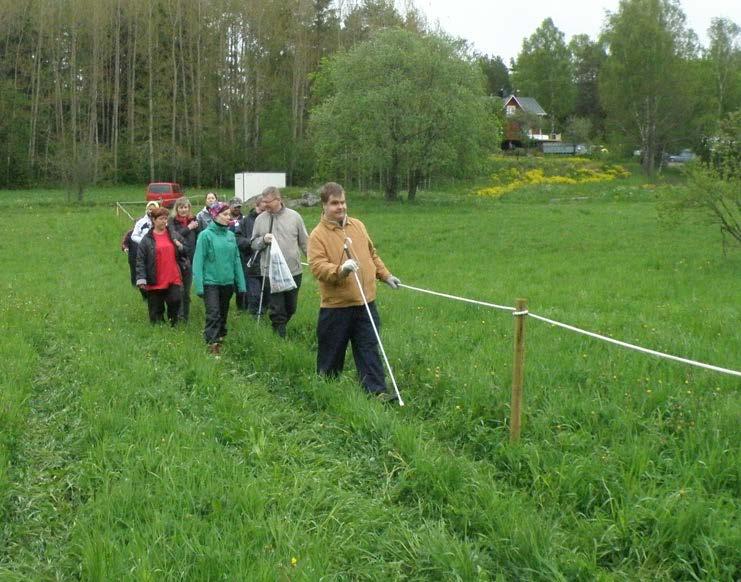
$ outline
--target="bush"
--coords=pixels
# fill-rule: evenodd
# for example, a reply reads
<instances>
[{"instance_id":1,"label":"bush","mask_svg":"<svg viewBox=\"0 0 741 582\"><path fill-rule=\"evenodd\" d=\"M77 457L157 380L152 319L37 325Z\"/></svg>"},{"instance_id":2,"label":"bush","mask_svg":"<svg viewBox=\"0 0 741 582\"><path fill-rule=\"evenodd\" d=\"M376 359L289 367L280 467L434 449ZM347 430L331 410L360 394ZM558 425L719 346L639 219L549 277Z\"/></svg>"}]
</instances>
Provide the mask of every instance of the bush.
<instances>
[{"instance_id":1,"label":"bush","mask_svg":"<svg viewBox=\"0 0 741 582\"><path fill-rule=\"evenodd\" d=\"M741 243L741 153L738 148L741 143L741 111L732 112L721 124L719 134L713 141L713 146L703 161L691 164L687 166L688 186L677 199L665 205L662 212L665 216L678 217L685 214L686 210L697 209L703 210L706 218L710 223L719 225L725 252L727 234L737 241Z\"/></svg>"}]
</instances>

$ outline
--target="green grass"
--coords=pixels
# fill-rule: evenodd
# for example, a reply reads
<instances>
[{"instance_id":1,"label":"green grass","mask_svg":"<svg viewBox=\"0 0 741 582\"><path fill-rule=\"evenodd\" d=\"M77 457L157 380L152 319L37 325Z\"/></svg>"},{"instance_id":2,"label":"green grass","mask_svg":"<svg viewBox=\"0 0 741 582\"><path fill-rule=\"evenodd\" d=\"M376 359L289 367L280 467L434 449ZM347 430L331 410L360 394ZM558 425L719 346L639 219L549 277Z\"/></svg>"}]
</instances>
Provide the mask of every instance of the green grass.
<instances>
[{"instance_id":1,"label":"green grass","mask_svg":"<svg viewBox=\"0 0 741 582\"><path fill-rule=\"evenodd\" d=\"M188 579L629 580L735 580L741 576L739 379L628 351L528 319L523 434L520 444L508 444L512 315L401 290L378 290L384 342L408 406L391 408L366 399L349 369L339 382L314 377L317 289L310 275L305 275L298 311L285 342L233 313L223 359L209 359L202 344L202 308L196 299L192 323L178 330L149 327L144 305L128 284L127 264L117 245L129 222L114 213L112 202L143 197L139 189L99 189L84 204L67 206L64 192L0 192L6 226L0 244L4 277L0 281L2 384L0 388L0 579L171 580ZM442 192L422 193L418 204L388 205L370 194L349 195L351 211L364 220L388 266L408 284L507 305L524 296L533 312L654 349L738 370L741 249L722 256L718 232L697 222L673 230L657 220L656 201L671 194L671 184L647 185L632 178L601 185L533 187L493 200ZM317 210L303 211L309 228L318 221Z\"/></svg>"}]
</instances>

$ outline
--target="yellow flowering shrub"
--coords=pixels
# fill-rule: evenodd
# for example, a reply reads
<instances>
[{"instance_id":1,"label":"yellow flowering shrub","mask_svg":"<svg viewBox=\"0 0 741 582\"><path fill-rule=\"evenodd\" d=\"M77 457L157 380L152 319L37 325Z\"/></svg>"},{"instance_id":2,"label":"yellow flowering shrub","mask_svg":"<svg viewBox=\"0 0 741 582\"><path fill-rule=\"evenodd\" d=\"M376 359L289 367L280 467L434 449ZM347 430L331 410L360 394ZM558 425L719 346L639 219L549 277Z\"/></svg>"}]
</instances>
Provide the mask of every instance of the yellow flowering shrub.
<instances>
[{"instance_id":1,"label":"yellow flowering shrub","mask_svg":"<svg viewBox=\"0 0 741 582\"><path fill-rule=\"evenodd\" d=\"M567 158L549 158L543 157L515 158L500 156L493 156L492 161L491 185L478 189L476 193L483 196L498 197L524 187L549 184L560 185L571 185L604 182L627 177L631 174L622 166L579 157Z\"/></svg>"}]
</instances>

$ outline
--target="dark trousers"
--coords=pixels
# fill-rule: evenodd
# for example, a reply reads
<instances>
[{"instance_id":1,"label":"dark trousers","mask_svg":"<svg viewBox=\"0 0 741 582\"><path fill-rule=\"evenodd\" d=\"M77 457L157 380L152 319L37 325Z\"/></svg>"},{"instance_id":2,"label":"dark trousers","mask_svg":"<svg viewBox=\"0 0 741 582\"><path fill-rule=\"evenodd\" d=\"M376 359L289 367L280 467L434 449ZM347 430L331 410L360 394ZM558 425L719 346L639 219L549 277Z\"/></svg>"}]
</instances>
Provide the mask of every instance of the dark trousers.
<instances>
[{"instance_id":1,"label":"dark trousers","mask_svg":"<svg viewBox=\"0 0 741 582\"><path fill-rule=\"evenodd\" d=\"M301 285L302 275L300 274L293 277L296 284L296 288L292 290L279 293L270 293L270 317L273 329L279 336L284 337L286 332L286 325L296 311L297 307L299 289ZM270 284L266 282L266 285Z\"/></svg>"},{"instance_id":2,"label":"dark trousers","mask_svg":"<svg viewBox=\"0 0 741 582\"><path fill-rule=\"evenodd\" d=\"M167 318L173 326L178 322L178 315L181 303L182 293L182 287L178 285L172 285L166 289L160 290L148 290L147 295L148 310L150 322L154 324L164 322L165 307L167 311Z\"/></svg>"},{"instance_id":3,"label":"dark trousers","mask_svg":"<svg viewBox=\"0 0 741 582\"><path fill-rule=\"evenodd\" d=\"M341 308L320 308L317 329L318 346L317 361L317 373L331 377L337 377L343 370L346 349L349 341L352 346L353 356L360 381L366 391L374 394L386 392L384 373L377 340L364 305ZM368 304L376 326L380 334L380 320L374 301Z\"/></svg>"},{"instance_id":4,"label":"dark trousers","mask_svg":"<svg viewBox=\"0 0 741 582\"><path fill-rule=\"evenodd\" d=\"M138 244L133 241L130 241L129 246L129 251L127 255L128 262L130 271L130 278L132 286L136 286L136 265L138 249Z\"/></svg>"},{"instance_id":5,"label":"dark trousers","mask_svg":"<svg viewBox=\"0 0 741 582\"><path fill-rule=\"evenodd\" d=\"M211 344L216 343L225 337L227 333L227 329L226 325L230 302L234 289L234 285L204 285L204 293L203 297L205 308L205 321L204 338L207 344Z\"/></svg>"},{"instance_id":6,"label":"dark trousers","mask_svg":"<svg viewBox=\"0 0 741 582\"><path fill-rule=\"evenodd\" d=\"M236 297L236 306L239 311L246 311L248 308L248 302L249 288L246 292L242 292L236 291L235 295ZM244 262L242 264L245 281L246 283L248 275L247 270Z\"/></svg>"},{"instance_id":7,"label":"dark trousers","mask_svg":"<svg viewBox=\"0 0 741 582\"><path fill-rule=\"evenodd\" d=\"M236 294L236 306L239 311L247 311L248 307L248 292L238 292L237 290Z\"/></svg>"},{"instance_id":8,"label":"dark trousers","mask_svg":"<svg viewBox=\"0 0 741 582\"><path fill-rule=\"evenodd\" d=\"M181 275L183 286L183 291L181 304L179 314L179 319L184 322L188 321L189 317L191 301L192 271L188 270L189 271L182 271Z\"/></svg>"},{"instance_id":9,"label":"dark trousers","mask_svg":"<svg viewBox=\"0 0 741 582\"><path fill-rule=\"evenodd\" d=\"M269 284L266 280L263 286L264 279L262 276L248 275L247 280L248 291L247 295L248 309L249 313L256 316L256 315L260 314L260 297L262 293L262 311L264 312L267 308L269 304L269 298L270 294L269 289Z\"/></svg>"},{"instance_id":10,"label":"dark trousers","mask_svg":"<svg viewBox=\"0 0 741 582\"><path fill-rule=\"evenodd\" d=\"M138 249L138 244L133 241L129 242L128 262L130 271L130 275L131 285L136 288L136 264ZM139 291L142 297L146 301L147 299L147 291L140 288Z\"/></svg>"}]
</instances>

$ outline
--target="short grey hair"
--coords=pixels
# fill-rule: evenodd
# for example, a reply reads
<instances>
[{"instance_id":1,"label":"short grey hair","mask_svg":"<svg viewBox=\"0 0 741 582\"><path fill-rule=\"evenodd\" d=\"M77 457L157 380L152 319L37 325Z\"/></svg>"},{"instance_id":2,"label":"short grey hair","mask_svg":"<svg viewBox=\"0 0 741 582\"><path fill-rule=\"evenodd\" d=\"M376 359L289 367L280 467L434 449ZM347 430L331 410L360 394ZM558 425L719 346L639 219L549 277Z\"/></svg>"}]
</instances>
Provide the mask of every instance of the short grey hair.
<instances>
[{"instance_id":1,"label":"short grey hair","mask_svg":"<svg viewBox=\"0 0 741 582\"><path fill-rule=\"evenodd\" d=\"M278 187L272 186L268 186L262 191L261 196L263 198L273 195L278 199L282 199L281 193Z\"/></svg>"}]
</instances>

